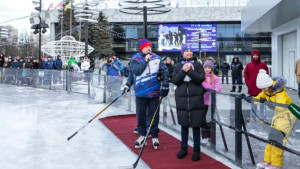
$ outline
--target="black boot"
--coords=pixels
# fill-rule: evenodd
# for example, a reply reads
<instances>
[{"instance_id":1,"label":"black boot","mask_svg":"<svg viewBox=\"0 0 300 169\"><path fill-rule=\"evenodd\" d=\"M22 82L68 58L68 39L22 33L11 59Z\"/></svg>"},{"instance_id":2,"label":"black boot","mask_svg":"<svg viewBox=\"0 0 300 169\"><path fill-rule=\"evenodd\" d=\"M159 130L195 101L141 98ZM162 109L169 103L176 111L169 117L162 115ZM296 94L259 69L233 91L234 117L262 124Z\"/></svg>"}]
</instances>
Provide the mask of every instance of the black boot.
<instances>
[{"instance_id":1,"label":"black boot","mask_svg":"<svg viewBox=\"0 0 300 169\"><path fill-rule=\"evenodd\" d=\"M229 92L235 92L236 86L232 86L232 90Z\"/></svg>"},{"instance_id":2,"label":"black boot","mask_svg":"<svg viewBox=\"0 0 300 169\"><path fill-rule=\"evenodd\" d=\"M194 148L193 152L192 161L199 161L200 159L200 148Z\"/></svg>"},{"instance_id":3,"label":"black boot","mask_svg":"<svg viewBox=\"0 0 300 169\"><path fill-rule=\"evenodd\" d=\"M181 147L181 149L178 153L177 155L177 159L181 159L185 157L187 154L187 147Z\"/></svg>"},{"instance_id":4,"label":"black boot","mask_svg":"<svg viewBox=\"0 0 300 169\"><path fill-rule=\"evenodd\" d=\"M238 92L239 94L242 90L242 86L239 86Z\"/></svg>"}]
</instances>

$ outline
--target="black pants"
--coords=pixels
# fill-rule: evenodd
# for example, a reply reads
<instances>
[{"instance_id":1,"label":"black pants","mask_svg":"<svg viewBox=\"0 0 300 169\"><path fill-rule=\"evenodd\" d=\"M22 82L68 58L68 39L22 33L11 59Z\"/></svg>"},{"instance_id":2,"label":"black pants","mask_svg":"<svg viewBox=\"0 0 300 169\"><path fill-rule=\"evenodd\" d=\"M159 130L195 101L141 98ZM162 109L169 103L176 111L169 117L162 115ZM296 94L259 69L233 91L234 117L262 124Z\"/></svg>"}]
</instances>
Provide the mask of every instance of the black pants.
<instances>
[{"instance_id":1,"label":"black pants","mask_svg":"<svg viewBox=\"0 0 300 169\"><path fill-rule=\"evenodd\" d=\"M136 97L136 108L138 127L138 131L141 136L145 136L147 131L146 132L147 126L147 116L148 118L151 117L151 120L159 103L159 97L149 98L144 98ZM158 138L159 128L158 129L159 119L159 109L158 112L155 117L154 120L153 124L150 131L152 138Z\"/></svg>"},{"instance_id":2,"label":"black pants","mask_svg":"<svg viewBox=\"0 0 300 169\"><path fill-rule=\"evenodd\" d=\"M201 127L201 135L203 139L206 138L210 138L211 122L206 122L204 127ZM208 111L208 105L205 105L205 119Z\"/></svg>"},{"instance_id":3,"label":"black pants","mask_svg":"<svg viewBox=\"0 0 300 169\"><path fill-rule=\"evenodd\" d=\"M222 72L222 84L224 84L224 75L226 78L226 82L228 85L228 72Z\"/></svg>"}]
</instances>

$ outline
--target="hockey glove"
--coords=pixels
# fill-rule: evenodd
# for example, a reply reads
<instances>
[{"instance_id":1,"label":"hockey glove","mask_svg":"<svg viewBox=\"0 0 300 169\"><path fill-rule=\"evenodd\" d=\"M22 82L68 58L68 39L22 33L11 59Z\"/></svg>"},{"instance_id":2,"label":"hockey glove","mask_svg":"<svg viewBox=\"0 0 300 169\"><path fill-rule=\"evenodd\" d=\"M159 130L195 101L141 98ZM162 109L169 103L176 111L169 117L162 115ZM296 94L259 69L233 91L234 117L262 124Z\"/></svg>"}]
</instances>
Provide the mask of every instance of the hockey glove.
<instances>
[{"instance_id":1,"label":"hockey glove","mask_svg":"<svg viewBox=\"0 0 300 169\"><path fill-rule=\"evenodd\" d=\"M164 85L161 89L160 94L160 96L165 97L168 95L169 91L169 87L164 87Z\"/></svg>"},{"instance_id":2,"label":"hockey glove","mask_svg":"<svg viewBox=\"0 0 300 169\"><path fill-rule=\"evenodd\" d=\"M267 100L264 98L260 98L260 101L258 102L263 103Z\"/></svg>"},{"instance_id":3,"label":"hockey glove","mask_svg":"<svg viewBox=\"0 0 300 169\"><path fill-rule=\"evenodd\" d=\"M123 91L124 93L128 93L130 90L131 86L127 83L126 83L124 88Z\"/></svg>"}]
</instances>

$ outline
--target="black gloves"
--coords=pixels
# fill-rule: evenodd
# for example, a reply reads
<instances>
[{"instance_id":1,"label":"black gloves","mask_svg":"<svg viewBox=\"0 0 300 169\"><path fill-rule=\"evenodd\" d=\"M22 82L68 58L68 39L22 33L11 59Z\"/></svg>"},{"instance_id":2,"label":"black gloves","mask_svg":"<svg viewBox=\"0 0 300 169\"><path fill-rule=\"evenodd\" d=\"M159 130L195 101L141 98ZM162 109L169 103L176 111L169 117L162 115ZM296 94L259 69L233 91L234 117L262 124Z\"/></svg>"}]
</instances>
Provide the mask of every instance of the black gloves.
<instances>
[{"instance_id":1,"label":"black gloves","mask_svg":"<svg viewBox=\"0 0 300 169\"><path fill-rule=\"evenodd\" d=\"M162 97L166 97L168 95L169 91L169 87L164 87L164 85L161 89L160 94Z\"/></svg>"},{"instance_id":2,"label":"black gloves","mask_svg":"<svg viewBox=\"0 0 300 169\"><path fill-rule=\"evenodd\" d=\"M124 88L123 91L124 93L128 93L130 91L131 85L130 85L127 83L126 83Z\"/></svg>"},{"instance_id":3,"label":"black gloves","mask_svg":"<svg viewBox=\"0 0 300 169\"><path fill-rule=\"evenodd\" d=\"M268 101L264 98L260 98L259 102L261 103L265 103L263 102Z\"/></svg>"},{"instance_id":4,"label":"black gloves","mask_svg":"<svg viewBox=\"0 0 300 169\"><path fill-rule=\"evenodd\" d=\"M242 93L243 94L237 95L237 98L243 99L249 103L251 103L252 99L251 101L251 97L249 97Z\"/></svg>"}]
</instances>

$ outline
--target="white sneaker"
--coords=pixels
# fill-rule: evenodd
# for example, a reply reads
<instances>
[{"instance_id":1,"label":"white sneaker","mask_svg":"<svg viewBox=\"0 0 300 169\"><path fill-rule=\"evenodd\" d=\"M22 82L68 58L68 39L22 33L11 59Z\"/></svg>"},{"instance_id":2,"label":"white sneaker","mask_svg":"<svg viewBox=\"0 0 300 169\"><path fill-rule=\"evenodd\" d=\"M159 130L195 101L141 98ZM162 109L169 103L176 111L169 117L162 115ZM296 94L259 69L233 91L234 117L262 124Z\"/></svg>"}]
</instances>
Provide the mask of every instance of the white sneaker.
<instances>
[{"instance_id":1,"label":"white sneaker","mask_svg":"<svg viewBox=\"0 0 300 169\"><path fill-rule=\"evenodd\" d=\"M152 141L154 149L157 149L159 145L159 143L158 138L152 138Z\"/></svg>"},{"instance_id":2,"label":"white sneaker","mask_svg":"<svg viewBox=\"0 0 300 169\"><path fill-rule=\"evenodd\" d=\"M300 133L300 129L294 131L297 133Z\"/></svg>"},{"instance_id":3,"label":"white sneaker","mask_svg":"<svg viewBox=\"0 0 300 169\"><path fill-rule=\"evenodd\" d=\"M258 169L266 169L264 168L268 167L272 165L268 163L263 161L264 162L257 163L257 165L256 165Z\"/></svg>"}]
</instances>

